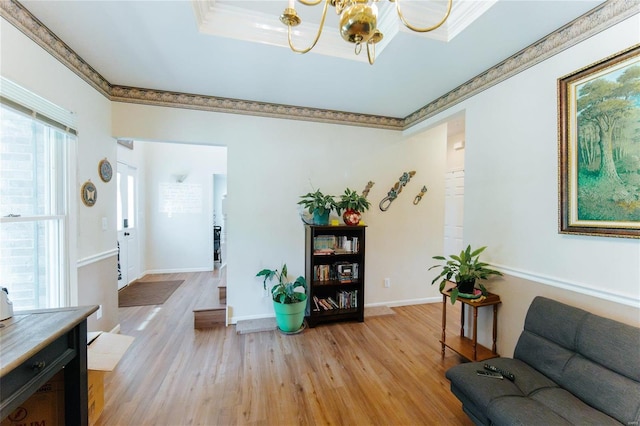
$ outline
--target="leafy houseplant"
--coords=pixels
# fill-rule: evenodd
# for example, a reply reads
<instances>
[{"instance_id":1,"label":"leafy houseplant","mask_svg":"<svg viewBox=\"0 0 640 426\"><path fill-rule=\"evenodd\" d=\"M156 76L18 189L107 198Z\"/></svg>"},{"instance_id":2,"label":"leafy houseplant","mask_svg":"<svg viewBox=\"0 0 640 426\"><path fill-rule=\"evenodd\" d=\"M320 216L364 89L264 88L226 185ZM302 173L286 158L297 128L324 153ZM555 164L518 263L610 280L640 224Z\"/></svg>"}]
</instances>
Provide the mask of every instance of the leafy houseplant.
<instances>
[{"instance_id":1,"label":"leafy houseplant","mask_svg":"<svg viewBox=\"0 0 640 426\"><path fill-rule=\"evenodd\" d=\"M302 199L297 203L307 209L309 213L313 214L313 219L315 224L325 225L328 224L329 216L330 212L334 209L337 209L337 205L334 196L323 194L319 189L314 192L310 192L300 197Z\"/></svg>"},{"instance_id":2,"label":"leafy houseplant","mask_svg":"<svg viewBox=\"0 0 640 426\"><path fill-rule=\"evenodd\" d=\"M343 217L345 224L350 225L358 225L361 218L361 213L369 209L370 207L370 202L364 196L359 194L354 190L346 188L344 193L340 196L340 200L337 203L337 209L339 215L342 210L344 210Z\"/></svg>"},{"instance_id":3,"label":"leafy houseplant","mask_svg":"<svg viewBox=\"0 0 640 426\"><path fill-rule=\"evenodd\" d=\"M454 280L457 285L451 290L450 297L453 305L460 294L468 294L473 293L477 279L486 279L491 275L503 275L500 272L489 268L489 264L479 261L479 256L486 248L486 246L480 248L472 251L470 245L458 255L450 255L448 259L443 256L434 256L433 259L445 261L445 264L435 265L428 269L442 268L440 274L432 280L432 285L437 281L442 278L440 285L440 291L443 291L446 281ZM486 288L480 283L478 283L483 295L487 294Z\"/></svg>"},{"instance_id":4,"label":"leafy houseplant","mask_svg":"<svg viewBox=\"0 0 640 426\"><path fill-rule=\"evenodd\" d=\"M271 289L271 294L276 315L276 321L280 329L285 332L295 332L301 329L303 324L307 298L306 294L307 286L306 279L302 276L297 277L293 282L289 281L287 275L287 266L284 264L281 271L268 269L263 269L257 273L256 277L264 277L263 283L263 287L266 291L266 286L267 280L271 281L276 278L277 282ZM305 291L303 292L296 290L301 288Z\"/></svg>"}]
</instances>

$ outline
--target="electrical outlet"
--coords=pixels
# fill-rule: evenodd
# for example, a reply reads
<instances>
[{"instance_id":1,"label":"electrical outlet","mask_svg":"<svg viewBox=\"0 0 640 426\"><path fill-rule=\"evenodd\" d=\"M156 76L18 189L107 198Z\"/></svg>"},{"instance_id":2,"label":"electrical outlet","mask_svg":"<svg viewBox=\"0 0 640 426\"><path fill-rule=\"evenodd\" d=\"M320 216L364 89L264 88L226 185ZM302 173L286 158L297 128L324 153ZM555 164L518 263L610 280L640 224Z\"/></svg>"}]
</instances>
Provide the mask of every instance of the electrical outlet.
<instances>
[{"instance_id":1,"label":"electrical outlet","mask_svg":"<svg viewBox=\"0 0 640 426\"><path fill-rule=\"evenodd\" d=\"M384 287L386 288L390 288L391 284L390 278L385 278L384 281Z\"/></svg>"},{"instance_id":2,"label":"electrical outlet","mask_svg":"<svg viewBox=\"0 0 640 426\"><path fill-rule=\"evenodd\" d=\"M98 310L96 312L97 319L101 319L102 315L102 305L99 305Z\"/></svg>"}]
</instances>

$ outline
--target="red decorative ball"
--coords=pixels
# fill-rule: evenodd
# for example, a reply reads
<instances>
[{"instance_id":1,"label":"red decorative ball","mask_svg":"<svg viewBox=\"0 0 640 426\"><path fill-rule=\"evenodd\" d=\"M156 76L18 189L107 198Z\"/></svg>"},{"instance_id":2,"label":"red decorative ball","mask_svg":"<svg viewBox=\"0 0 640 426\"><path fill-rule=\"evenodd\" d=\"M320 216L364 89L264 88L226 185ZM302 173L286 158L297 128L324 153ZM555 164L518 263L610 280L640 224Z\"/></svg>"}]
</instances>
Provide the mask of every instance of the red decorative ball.
<instances>
[{"instance_id":1,"label":"red decorative ball","mask_svg":"<svg viewBox=\"0 0 640 426\"><path fill-rule=\"evenodd\" d=\"M343 214L343 220L346 225L354 226L358 225L361 219L361 213L355 210L351 209L347 209Z\"/></svg>"}]
</instances>

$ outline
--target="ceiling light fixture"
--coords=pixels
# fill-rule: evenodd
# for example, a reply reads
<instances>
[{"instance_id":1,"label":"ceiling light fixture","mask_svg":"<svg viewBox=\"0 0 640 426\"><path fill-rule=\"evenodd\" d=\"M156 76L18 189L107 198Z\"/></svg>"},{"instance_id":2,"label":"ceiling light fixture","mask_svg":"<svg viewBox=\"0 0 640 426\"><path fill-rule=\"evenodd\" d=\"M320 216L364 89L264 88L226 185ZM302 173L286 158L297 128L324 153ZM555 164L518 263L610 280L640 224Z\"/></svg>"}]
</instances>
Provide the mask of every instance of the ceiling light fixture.
<instances>
[{"instance_id":1,"label":"ceiling light fixture","mask_svg":"<svg viewBox=\"0 0 640 426\"><path fill-rule=\"evenodd\" d=\"M288 27L288 43L292 51L303 54L308 52L314 48L319 39L323 29L329 5L333 6L340 17L340 33L343 39L355 44L355 55L361 54L362 44L366 44L369 63L373 65L375 61L375 44L383 40L383 34L377 27L377 8L375 4L380 0L324 0L324 7L318 30L314 40L310 46L304 49L299 49L294 46L292 40L292 27L298 26L302 22L295 9L294 0L289 0L288 6L280 17L280 21ZM453 0L448 0L446 14L435 25L424 28L417 27L407 22L402 12L399 0L388 0L395 3L396 11L401 22L412 31L423 33L432 31L442 26L449 16ZM297 0L302 4L312 6L320 4L323 0Z\"/></svg>"}]
</instances>

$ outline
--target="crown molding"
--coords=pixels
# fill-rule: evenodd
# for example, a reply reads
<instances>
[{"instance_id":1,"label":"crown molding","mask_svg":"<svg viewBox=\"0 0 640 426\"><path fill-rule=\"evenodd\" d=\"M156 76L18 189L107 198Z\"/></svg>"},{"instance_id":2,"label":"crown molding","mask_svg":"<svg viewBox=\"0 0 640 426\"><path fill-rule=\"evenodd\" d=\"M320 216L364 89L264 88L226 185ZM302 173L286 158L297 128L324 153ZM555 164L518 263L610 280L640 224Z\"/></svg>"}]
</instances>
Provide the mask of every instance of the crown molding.
<instances>
[{"instance_id":1,"label":"crown molding","mask_svg":"<svg viewBox=\"0 0 640 426\"><path fill-rule=\"evenodd\" d=\"M0 0L0 16L6 20L32 40L55 58L88 83L105 97L109 97L110 85L108 81L103 77L42 23L21 4L13 0Z\"/></svg>"},{"instance_id":2,"label":"crown molding","mask_svg":"<svg viewBox=\"0 0 640 426\"><path fill-rule=\"evenodd\" d=\"M403 131L407 129L507 79L555 55L640 12L640 3L636 0L609 0L510 57L411 114L404 119Z\"/></svg>"},{"instance_id":3,"label":"crown molding","mask_svg":"<svg viewBox=\"0 0 640 426\"><path fill-rule=\"evenodd\" d=\"M113 101L258 116L397 130L405 130L535 65L640 12L640 3L636 0L609 0L502 62L496 65L404 118L398 118L266 103L235 99L112 85L16 0L0 0L0 16L18 29L107 98Z\"/></svg>"},{"instance_id":4,"label":"crown molding","mask_svg":"<svg viewBox=\"0 0 640 426\"><path fill-rule=\"evenodd\" d=\"M202 95L182 93L113 85L111 89L111 97L112 101L199 110L247 115L338 124L397 130L402 130L403 119L346 112L292 106Z\"/></svg>"}]
</instances>

